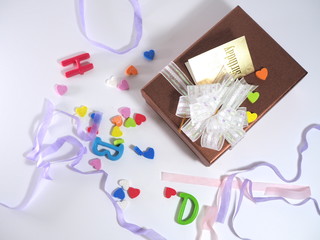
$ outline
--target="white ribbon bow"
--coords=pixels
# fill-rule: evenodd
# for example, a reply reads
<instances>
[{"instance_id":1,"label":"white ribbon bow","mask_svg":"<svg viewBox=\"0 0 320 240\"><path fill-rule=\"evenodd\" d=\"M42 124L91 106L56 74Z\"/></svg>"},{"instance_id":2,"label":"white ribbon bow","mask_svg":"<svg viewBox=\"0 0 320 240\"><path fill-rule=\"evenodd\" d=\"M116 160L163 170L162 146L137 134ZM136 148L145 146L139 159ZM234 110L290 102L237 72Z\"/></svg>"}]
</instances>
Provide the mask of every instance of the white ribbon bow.
<instances>
[{"instance_id":1,"label":"white ribbon bow","mask_svg":"<svg viewBox=\"0 0 320 240\"><path fill-rule=\"evenodd\" d=\"M183 125L181 129L193 142L197 140L201 137L201 146L219 151L221 150L225 140L226 140L230 143L231 147L235 146L245 135L245 131L243 130L248 124L246 110L244 107L239 107L246 98L249 92L254 90L257 86L248 84L243 78L238 80L227 74L224 79L219 83L200 85L187 85L187 95L180 96L178 105L176 115L183 118L189 118L189 120Z\"/></svg>"}]
</instances>

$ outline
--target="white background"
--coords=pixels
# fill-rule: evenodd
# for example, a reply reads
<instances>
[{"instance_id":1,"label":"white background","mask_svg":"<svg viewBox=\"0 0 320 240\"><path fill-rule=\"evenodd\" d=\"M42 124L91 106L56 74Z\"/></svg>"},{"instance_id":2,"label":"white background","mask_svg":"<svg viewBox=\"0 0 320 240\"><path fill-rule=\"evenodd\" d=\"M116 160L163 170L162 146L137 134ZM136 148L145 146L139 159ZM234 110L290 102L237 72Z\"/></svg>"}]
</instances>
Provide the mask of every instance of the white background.
<instances>
[{"instance_id":1,"label":"white background","mask_svg":"<svg viewBox=\"0 0 320 240\"><path fill-rule=\"evenodd\" d=\"M138 48L124 55L116 55L93 46L81 35L76 18L75 1L0 0L0 131L1 135L0 158L0 201L13 206L19 203L28 188L35 166L26 161L24 155L32 147L33 127L41 115L44 99L50 99L59 109L72 113L75 107L86 105L91 109L104 112L104 119L101 129L102 138L108 139L111 126L109 118L116 115L119 107L128 106L135 112L144 113L148 121L135 129L123 129L126 148L123 158L115 162L103 159L103 167L109 174L107 189L111 192L116 188L118 179L129 179L134 187L141 189L141 194L138 198L131 200L125 212L126 219L141 226L154 229L170 240L185 239L195 239L197 228L196 221L186 226L177 225L174 218L179 201L178 197L167 199L162 195L165 185L192 194L198 199L200 206L211 205L216 192L216 188L164 182L159 178L162 171L217 178L229 172L259 161L274 163L287 178L295 177L297 165L297 146L300 142L302 129L311 124L320 122L319 94L320 86L319 70L320 16L320 3L316 0L295 1L213 0L166 0L140 1L143 20L143 36ZM145 102L139 90L164 67L238 4L254 19L294 58L310 73L300 82L248 132L246 137L232 151L228 151L210 167L203 166L192 153ZM84 176L70 171L64 164L53 166L50 172L54 181L43 181L39 190L29 205L23 210L10 210L0 206L0 239L8 240L33 239L76 239L80 240L95 239L142 239L117 225L113 206L99 188L99 176ZM320 239L320 217L316 212L313 204L309 203L301 207L293 207L281 202L273 202L254 205L246 199L234 224L240 235L254 239L311 240ZM127 0L102 0L98 1L85 1L89 35L93 38L116 48L123 46L129 41L132 21L132 8ZM315 130L308 135L310 142L308 151L304 155L302 178L295 184L311 186L313 197L320 200L319 157L319 132ZM80 51L89 52L95 69L83 75L67 79L60 73L63 69L58 60ZM111 74L123 79L125 67L133 63L141 74L129 79L130 91L123 91L105 86L104 82ZM71 121L57 118L55 127L48 135L52 138L71 133ZM243 175L255 181L280 182L267 168ZM131 143L142 148L153 147L156 153L154 161L137 156L130 148ZM222 240L236 239L226 223L213 225ZM70 91L64 96L58 96L53 89L56 83L68 85ZM142 56L143 52L155 48L156 56L153 62L146 61ZM81 168L88 171L92 169L86 162L95 156L89 152L82 161Z\"/></svg>"}]
</instances>

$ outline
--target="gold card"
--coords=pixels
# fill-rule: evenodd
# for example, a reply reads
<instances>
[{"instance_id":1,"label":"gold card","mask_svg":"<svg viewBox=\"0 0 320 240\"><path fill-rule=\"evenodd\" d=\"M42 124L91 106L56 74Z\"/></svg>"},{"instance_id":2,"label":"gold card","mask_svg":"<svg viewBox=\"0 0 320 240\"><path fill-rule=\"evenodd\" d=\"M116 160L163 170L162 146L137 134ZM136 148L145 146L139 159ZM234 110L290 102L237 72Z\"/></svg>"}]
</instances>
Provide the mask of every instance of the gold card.
<instances>
[{"instance_id":1,"label":"gold card","mask_svg":"<svg viewBox=\"0 0 320 240\"><path fill-rule=\"evenodd\" d=\"M253 72L254 72L254 68L249 50L244 36L238 38L217 47L190 59L185 63L193 79L196 84L206 84L215 82L217 78L221 75L221 71L225 71L235 76L236 78L245 76Z\"/></svg>"}]
</instances>

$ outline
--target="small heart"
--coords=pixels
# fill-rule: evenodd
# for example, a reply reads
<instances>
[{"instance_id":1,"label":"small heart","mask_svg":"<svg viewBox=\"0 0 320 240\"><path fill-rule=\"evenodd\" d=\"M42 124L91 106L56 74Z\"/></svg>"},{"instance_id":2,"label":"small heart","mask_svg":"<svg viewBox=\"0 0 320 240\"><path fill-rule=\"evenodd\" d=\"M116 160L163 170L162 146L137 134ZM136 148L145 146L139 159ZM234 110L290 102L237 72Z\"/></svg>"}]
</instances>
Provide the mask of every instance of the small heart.
<instances>
[{"instance_id":1,"label":"small heart","mask_svg":"<svg viewBox=\"0 0 320 240\"><path fill-rule=\"evenodd\" d=\"M88 110L89 109L85 106L81 106L81 107L76 108L75 111L80 117L84 117L86 114Z\"/></svg>"},{"instance_id":2,"label":"small heart","mask_svg":"<svg viewBox=\"0 0 320 240\"><path fill-rule=\"evenodd\" d=\"M68 90L68 87L66 85L62 85L56 84L55 87L57 93L61 96L65 94Z\"/></svg>"},{"instance_id":3,"label":"small heart","mask_svg":"<svg viewBox=\"0 0 320 240\"><path fill-rule=\"evenodd\" d=\"M256 77L262 80L266 80L268 75L268 70L267 68L263 68L260 70L255 72Z\"/></svg>"},{"instance_id":4,"label":"small heart","mask_svg":"<svg viewBox=\"0 0 320 240\"><path fill-rule=\"evenodd\" d=\"M123 90L129 90L129 85L127 81L127 80L124 79L117 85L118 89Z\"/></svg>"},{"instance_id":5,"label":"small heart","mask_svg":"<svg viewBox=\"0 0 320 240\"><path fill-rule=\"evenodd\" d=\"M125 74L128 75L137 75L138 73L137 69L132 65L131 65L126 69Z\"/></svg>"},{"instance_id":6,"label":"small heart","mask_svg":"<svg viewBox=\"0 0 320 240\"><path fill-rule=\"evenodd\" d=\"M118 181L118 183L124 190L128 191L128 190L130 186L130 185L129 181L125 179L122 179Z\"/></svg>"},{"instance_id":7,"label":"small heart","mask_svg":"<svg viewBox=\"0 0 320 240\"><path fill-rule=\"evenodd\" d=\"M117 87L118 83L117 79L115 78L117 77L111 76L109 78L105 80L105 84L109 87L113 87L113 88Z\"/></svg>"},{"instance_id":8,"label":"small heart","mask_svg":"<svg viewBox=\"0 0 320 240\"><path fill-rule=\"evenodd\" d=\"M126 200L121 200L123 201L119 201L117 202L120 208L124 210L125 209L126 209L128 205L128 201Z\"/></svg>"},{"instance_id":9,"label":"small heart","mask_svg":"<svg viewBox=\"0 0 320 240\"><path fill-rule=\"evenodd\" d=\"M123 133L119 127L118 126L114 126L112 129L111 134L111 136L116 137L120 137L124 134Z\"/></svg>"},{"instance_id":10,"label":"small heart","mask_svg":"<svg viewBox=\"0 0 320 240\"><path fill-rule=\"evenodd\" d=\"M256 120L258 116L256 113L252 113L249 111L247 111L247 115L248 123L250 123Z\"/></svg>"},{"instance_id":11,"label":"small heart","mask_svg":"<svg viewBox=\"0 0 320 240\"><path fill-rule=\"evenodd\" d=\"M93 159L89 160L89 165L91 165L94 169L99 170L101 169L101 160L98 158Z\"/></svg>"},{"instance_id":12,"label":"small heart","mask_svg":"<svg viewBox=\"0 0 320 240\"><path fill-rule=\"evenodd\" d=\"M117 146L123 143L124 143L124 139L120 138L119 139L115 139L113 143L113 145Z\"/></svg>"},{"instance_id":13,"label":"small heart","mask_svg":"<svg viewBox=\"0 0 320 240\"><path fill-rule=\"evenodd\" d=\"M250 92L247 96L248 100L252 103L254 103L259 99L260 95L260 93L258 92Z\"/></svg>"},{"instance_id":14,"label":"small heart","mask_svg":"<svg viewBox=\"0 0 320 240\"><path fill-rule=\"evenodd\" d=\"M154 150L153 148L148 148L144 153L143 151L143 155L145 158L152 159L154 158L154 153L155 155Z\"/></svg>"},{"instance_id":15,"label":"small heart","mask_svg":"<svg viewBox=\"0 0 320 240\"><path fill-rule=\"evenodd\" d=\"M168 187L166 187L164 191L164 195L166 198L170 198L171 196L175 196L177 193L175 189Z\"/></svg>"},{"instance_id":16,"label":"small heart","mask_svg":"<svg viewBox=\"0 0 320 240\"><path fill-rule=\"evenodd\" d=\"M133 199L140 195L140 189L135 188L131 187L129 187L129 189L127 191L129 197Z\"/></svg>"},{"instance_id":17,"label":"small heart","mask_svg":"<svg viewBox=\"0 0 320 240\"><path fill-rule=\"evenodd\" d=\"M146 121L146 117L142 114L141 114L138 113L134 115L134 119L137 125L140 125L141 123Z\"/></svg>"},{"instance_id":18,"label":"small heart","mask_svg":"<svg viewBox=\"0 0 320 240\"><path fill-rule=\"evenodd\" d=\"M88 134L89 132L90 134L92 127L88 127L87 130ZM99 134L99 131L97 129L96 134Z\"/></svg>"},{"instance_id":19,"label":"small heart","mask_svg":"<svg viewBox=\"0 0 320 240\"><path fill-rule=\"evenodd\" d=\"M111 121L112 123L119 127L122 125L123 121L121 116L119 115L116 116L111 119Z\"/></svg>"},{"instance_id":20,"label":"small heart","mask_svg":"<svg viewBox=\"0 0 320 240\"><path fill-rule=\"evenodd\" d=\"M113 193L112 195L114 195L112 196L121 200L123 200L125 197L125 193L123 189L121 188L117 188Z\"/></svg>"},{"instance_id":21,"label":"small heart","mask_svg":"<svg viewBox=\"0 0 320 240\"><path fill-rule=\"evenodd\" d=\"M124 123L124 126L128 128L131 127L136 127L137 124L136 123L134 119L129 117L129 118L126 119Z\"/></svg>"},{"instance_id":22,"label":"small heart","mask_svg":"<svg viewBox=\"0 0 320 240\"><path fill-rule=\"evenodd\" d=\"M141 155L139 156L143 155L143 153L140 149L139 147L135 146L133 150L139 155Z\"/></svg>"},{"instance_id":23,"label":"small heart","mask_svg":"<svg viewBox=\"0 0 320 240\"><path fill-rule=\"evenodd\" d=\"M152 61L153 60L155 55L155 51L151 49L152 50L146 51L145 51L143 55L144 55L144 56L147 60Z\"/></svg>"},{"instance_id":24,"label":"small heart","mask_svg":"<svg viewBox=\"0 0 320 240\"><path fill-rule=\"evenodd\" d=\"M125 119L129 117L130 117L131 111L131 109L127 107L122 107L118 109L118 111Z\"/></svg>"}]
</instances>

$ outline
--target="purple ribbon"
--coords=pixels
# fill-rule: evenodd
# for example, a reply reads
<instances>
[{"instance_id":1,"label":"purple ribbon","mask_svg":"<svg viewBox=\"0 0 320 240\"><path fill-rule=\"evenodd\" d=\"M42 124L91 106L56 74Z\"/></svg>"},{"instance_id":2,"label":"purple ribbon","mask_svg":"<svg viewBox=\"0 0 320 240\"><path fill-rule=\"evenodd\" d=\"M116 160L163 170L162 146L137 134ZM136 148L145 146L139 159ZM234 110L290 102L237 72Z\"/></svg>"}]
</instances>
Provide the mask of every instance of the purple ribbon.
<instances>
[{"instance_id":1,"label":"purple ribbon","mask_svg":"<svg viewBox=\"0 0 320 240\"><path fill-rule=\"evenodd\" d=\"M129 1L132 6L134 11L133 30L131 38L131 41L125 46L118 50L99 42L95 41L88 37L86 27L84 8L84 0L78 0L80 28L82 34L90 43L96 46L112 52L118 54L124 54L130 51L138 46L142 36L142 19L141 12L138 0L129 0Z\"/></svg>"},{"instance_id":2,"label":"purple ribbon","mask_svg":"<svg viewBox=\"0 0 320 240\"><path fill-rule=\"evenodd\" d=\"M221 199L221 203L217 217L217 221L222 223L224 222L229 208L231 196L232 184L237 175L241 173L255 170L256 168L265 167L269 168L283 181L287 183L291 183L297 181L301 177L302 169L302 161L303 157L302 153L308 149L307 133L313 129L316 129L320 131L320 124L312 124L304 129L301 141L297 148L298 154L297 174L291 179L286 179L281 173L275 165L265 162L257 163L243 171L232 174L227 177L222 193ZM230 221L231 229L235 235L242 239L246 239L239 236L234 229L233 222L240 209L243 198L245 196L255 203L271 201L276 200L280 200L294 206L300 206L310 201L313 202L318 213L320 216L320 210L319 205L316 199L309 197L300 202L294 204L282 197L254 197L252 189L252 181L248 179L245 179L242 184L240 190L240 194L238 202L233 215L232 221Z\"/></svg>"},{"instance_id":3,"label":"purple ribbon","mask_svg":"<svg viewBox=\"0 0 320 240\"><path fill-rule=\"evenodd\" d=\"M49 175L49 171L51 164L66 162L71 162L68 166L70 169L78 173L86 175L93 174L102 174L100 185L101 190L105 193L114 206L116 213L119 225L135 234L139 235L151 240L164 240L166 239L153 230L140 227L125 220L123 212L116 201L113 198L106 190L106 182L108 175L104 170L85 172L78 170L75 166L83 159L83 155L87 153L87 148L76 138L72 136L65 136L58 138L55 142L48 145L44 145L43 142L50 125L55 112L63 114L69 117L75 121L76 134L82 141L92 141L95 137L101 120L102 114L97 112L93 116L90 133L84 132L81 127L81 123L79 118L75 116L59 110L56 110L51 102L45 99L44 108L44 115L36 131L36 135L34 139L34 145L31 151L25 157L38 165L34 174L28 190L23 200L18 205L13 207L0 202L0 205L12 209L16 209L16 210L24 208L30 202L43 179L52 179ZM47 160L46 158L59 151L62 146L67 143L71 145L73 148L71 157L62 157Z\"/></svg>"},{"instance_id":4,"label":"purple ribbon","mask_svg":"<svg viewBox=\"0 0 320 240\"><path fill-rule=\"evenodd\" d=\"M70 164L69 168L74 171L81 174L86 175L97 174L101 174L100 189L105 193L108 198L112 203L115 209L116 213L117 220L119 225L137 235L139 235L151 240L166 240L166 238L165 238L158 233L152 229L148 229L144 228L132 223L127 222L125 219L123 211L119 206L118 204L106 189L106 183L108 176L107 172L103 170L98 170L94 171L84 172L76 168L77 163L74 162Z\"/></svg>"}]
</instances>

